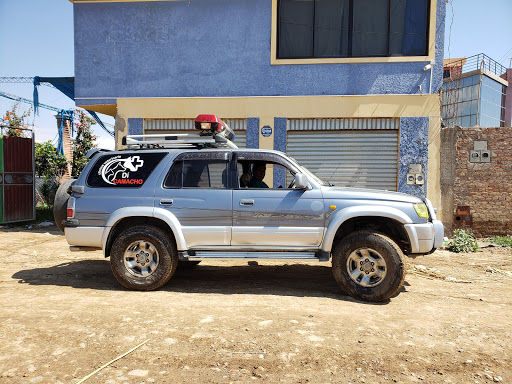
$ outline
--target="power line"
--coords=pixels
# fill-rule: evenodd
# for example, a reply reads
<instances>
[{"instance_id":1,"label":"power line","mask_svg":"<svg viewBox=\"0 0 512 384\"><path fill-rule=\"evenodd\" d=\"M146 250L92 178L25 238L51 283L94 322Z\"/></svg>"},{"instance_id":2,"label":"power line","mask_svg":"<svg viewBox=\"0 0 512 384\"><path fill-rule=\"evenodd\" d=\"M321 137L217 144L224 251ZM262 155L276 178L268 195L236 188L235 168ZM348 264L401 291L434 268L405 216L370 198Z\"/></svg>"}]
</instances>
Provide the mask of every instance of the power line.
<instances>
[{"instance_id":1,"label":"power line","mask_svg":"<svg viewBox=\"0 0 512 384\"><path fill-rule=\"evenodd\" d=\"M508 55L512 52L512 48L510 48L500 59L498 62L501 64L504 60L506 60Z\"/></svg>"},{"instance_id":2,"label":"power line","mask_svg":"<svg viewBox=\"0 0 512 384\"><path fill-rule=\"evenodd\" d=\"M448 45L448 56L449 60L451 58L451 54L450 50L451 46L451 42L452 28L454 20L454 12L453 1L455 0L448 0L446 1L450 4L452 13L451 16L451 21L449 30Z\"/></svg>"}]
</instances>

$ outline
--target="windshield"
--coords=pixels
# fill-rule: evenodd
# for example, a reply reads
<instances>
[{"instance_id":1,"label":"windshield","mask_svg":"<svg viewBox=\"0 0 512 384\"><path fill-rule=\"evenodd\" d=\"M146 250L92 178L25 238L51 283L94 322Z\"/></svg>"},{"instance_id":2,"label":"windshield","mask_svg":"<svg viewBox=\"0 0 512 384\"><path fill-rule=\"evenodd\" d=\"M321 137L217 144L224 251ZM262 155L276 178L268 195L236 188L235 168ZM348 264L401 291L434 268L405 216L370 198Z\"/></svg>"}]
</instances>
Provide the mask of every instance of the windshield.
<instances>
[{"instance_id":1,"label":"windshield","mask_svg":"<svg viewBox=\"0 0 512 384\"><path fill-rule=\"evenodd\" d=\"M294 158L290 157L288 157L310 177L317 183L323 186L329 186L333 185L328 182L322 180L315 175L305 167L299 164Z\"/></svg>"}]
</instances>

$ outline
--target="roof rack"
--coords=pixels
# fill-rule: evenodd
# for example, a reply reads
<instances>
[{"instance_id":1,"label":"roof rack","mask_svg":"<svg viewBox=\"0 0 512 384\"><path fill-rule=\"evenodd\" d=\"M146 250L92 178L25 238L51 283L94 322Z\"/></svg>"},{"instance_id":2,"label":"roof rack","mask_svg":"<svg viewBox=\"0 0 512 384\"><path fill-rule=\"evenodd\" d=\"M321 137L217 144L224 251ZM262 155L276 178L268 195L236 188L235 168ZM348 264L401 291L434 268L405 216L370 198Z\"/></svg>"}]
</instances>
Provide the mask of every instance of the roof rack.
<instances>
[{"instance_id":1,"label":"roof rack","mask_svg":"<svg viewBox=\"0 0 512 384\"><path fill-rule=\"evenodd\" d=\"M239 148L231 141L218 135L189 134L157 134L135 135L127 135L122 138L122 145L124 145L131 149L138 147L139 148L187 148L191 147L202 148L220 148L224 147L233 148Z\"/></svg>"}]
</instances>

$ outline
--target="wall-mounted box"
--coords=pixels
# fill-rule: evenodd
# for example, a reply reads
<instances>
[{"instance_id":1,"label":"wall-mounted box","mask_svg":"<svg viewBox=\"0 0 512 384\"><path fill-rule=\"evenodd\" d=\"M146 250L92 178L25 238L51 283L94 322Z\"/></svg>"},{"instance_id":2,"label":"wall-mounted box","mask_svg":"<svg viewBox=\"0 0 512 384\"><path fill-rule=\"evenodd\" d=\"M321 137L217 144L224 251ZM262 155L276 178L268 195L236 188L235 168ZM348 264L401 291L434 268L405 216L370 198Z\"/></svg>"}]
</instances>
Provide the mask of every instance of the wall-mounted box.
<instances>
[{"instance_id":1,"label":"wall-mounted box","mask_svg":"<svg viewBox=\"0 0 512 384\"><path fill-rule=\"evenodd\" d=\"M490 163L490 158L491 158L489 150L482 150L480 155L481 159L481 162L486 163Z\"/></svg>"},{"instance_id":2,"label":"wall-mounted box","mask_svg":"<svg viewBox=\"0 0 512 384\"><path fill-rule=\"evenodd\" d=\"M477 163L481 162L481 151L477 150L470 150L470 157L469 161L472 163Z\"/></svg>"},{"instance_id":3,"label":"wall-mounted box","mask_svg":"<svg viewBox=\"0 0 512 384\"><path fill-rule=\"evenodd\" d=\"M412 174L418 174L422 173L422 165L420 164L410 164L409 167L409 173Z\"/></svg>"},{"instance_id":4,"label":"wall-mounted box","mask_svg":"<svg viewBox=\"0 0 512 384\"><path fill-rule=\"evenodd\" d=\"M470 157L469 161L472 163L478 163L482 162L486 163L490 163L490 157L491 159L490 151L488 150L470 150Z\"/></svg>"},{"instance_id":5,"label":"wall-mounted box","mask_svg":"<svg viewBox=\"0 0 512 384\"><path fill-rule=\"evenodd\" d=\"M487 150L487 141L474 141L474 150L480 151L485 150Z\"/></svg>"}]
</instances>

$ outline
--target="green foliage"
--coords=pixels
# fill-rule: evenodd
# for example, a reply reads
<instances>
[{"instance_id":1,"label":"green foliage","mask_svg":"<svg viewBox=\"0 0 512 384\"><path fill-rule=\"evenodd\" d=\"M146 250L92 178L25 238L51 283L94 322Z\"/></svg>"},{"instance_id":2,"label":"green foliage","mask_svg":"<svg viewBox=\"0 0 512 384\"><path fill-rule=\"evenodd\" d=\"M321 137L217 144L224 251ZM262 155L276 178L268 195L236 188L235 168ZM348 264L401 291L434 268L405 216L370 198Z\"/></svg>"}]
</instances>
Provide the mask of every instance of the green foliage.
<instances>
[{"instance_id":1,"label":"green foliage","mask_svg":"<svg viewBox=\"0 0 512 384\"><path fill-rule=\"evenodd\" d=\"M16 102L12 107L11 111L6 111L4 118L3 117L4 122L7 126L7 134L13 136L20 137L22 131L18 128L28 128L25 124L25 119L30 116L32 108L24 112L20 115L18 114L18 110L20 102Z\"/></svg>"},{"instance_id":2,"label":"green foliage","mask_svg":"<svg viewBox=\"0 0 512 384\"><path fill-rule=\"evenodd\" d=\"M448 245L450 251L458 253L463 252L476 252L479 248L478 244L473 234L465 230L461 229L457 229L454 231L454 235Z\"/></svg>"},{"instance_id":3,"label":"green foliage","mask_svg":"<svg viewBox=\"0 0 512 384\"><path fill-rule=\"evenodd\" d=\"M52 207L59 184L54 178L50 179L45 179L41 185L39 189L40 195L43 201L43 207Z\"/></svg>"},{"instance_id":4,"label":"green foliage","mask_svg":"<svg viewBox=\"0 0 512 384\"><path fill-rule=\"evenodd\" d=\"M44 222L54 222L53 209L51 206L45 204L45 205L37 207L36 208L36 221L37 223Z\"/></svg>"},{"instance_id":5,"label":"green foliage","mask_svg":"<svg viewBox=\"0 0 512 384\"><path fill-rule=\"evenodd\" d=\"M64 171L67 166L67 161L64 155L57 153L56 148L52 145L51 141L47 141L47 142L35 144L35 158L36 174L41 177L43 177L47 180L51 178L60 176L62 171Z\"/></svg>"},{"instance_id":6,"label":"green foliage","mask_svg":"<svg viewBox=\"0 0 512 384\"><path fill-rule=\"evenodd\" d=\"M72 178L77 178L89 160L85 156L90 149L96 147L95 140L96 142L97 137L93 135L91 127L95 122L93 119L85 115L83 111L78 110L75 115L75 120L79 121L75 123L76 135L73 144Z\"/></svg>"},{"instance_id":7,"label":"green foliage","mask_svg":"<svg viewBox=\"0 0 512 384\"><path fill-rule=\"evenodd\" d=\"M507 247L512 247L512 236L508 235L506 236L497 236L492 238L492 242L499 245Z\"/></svg>"}]
</instances>

